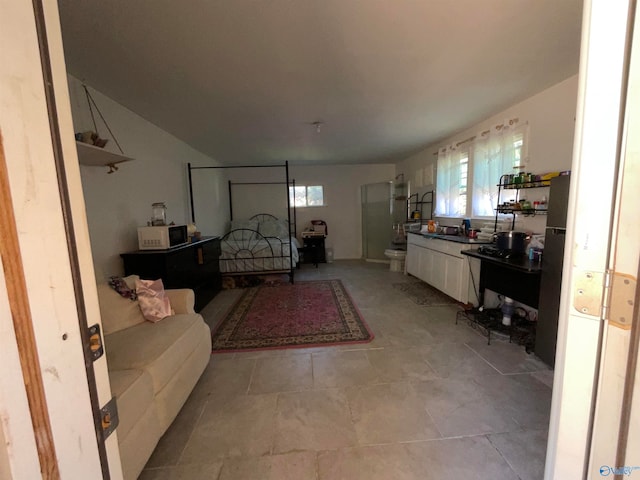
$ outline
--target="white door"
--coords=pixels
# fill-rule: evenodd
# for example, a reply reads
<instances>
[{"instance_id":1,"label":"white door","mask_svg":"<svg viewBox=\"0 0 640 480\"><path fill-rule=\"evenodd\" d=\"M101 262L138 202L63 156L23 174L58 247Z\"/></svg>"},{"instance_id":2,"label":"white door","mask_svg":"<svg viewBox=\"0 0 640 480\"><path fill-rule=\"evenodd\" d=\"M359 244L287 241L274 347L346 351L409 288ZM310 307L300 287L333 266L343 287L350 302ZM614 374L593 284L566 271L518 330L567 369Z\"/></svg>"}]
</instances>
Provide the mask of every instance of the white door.
<instances>
[{"instance_id":1,"label":"white door","mask_svg":"<svg viewBox=\"0 0 640 480\"><path fill-rule=\"evenodd\" d=\"M0 0L0 134L0 191L2 195L0 232L2 272L0 276L0 440L0 477L14 480L45 478L83 479L122 478L116 435L108 437L104 446L99 442L94 423L100 417L95 413L111 399L105 355L85 370L85 350L82 335L87 326L100 322L87 226L71 119L59 22L56 2Z\"/></svg>"},{"instance_id":2,"label":"white door","mask_svg":"<svg viewBox=\"0 0 640 480\"><path fill-rule=\"evenodd\" d=\"M609 467L640 466L638 407L638 379L628 378L627 360L632 338L627 326L634 315L620 313L622 308L634 307L635 285L631 296L619 288L626 281L636 282L638 264L639 206L638 165L638 106L640 102L636 92L634 105L626 100L627 61L625 51L628 41L630 1L585 1L584 12L578 105L561 300L552 406L545 479L624 478ZM626 396L628 411L623 412L623 397L635 388L635 411ZM626 146L631 155L621 164L619 150ZM619 434L630 426L628 444ZM637 89L638 70L636 65L631 83ZM611 302L611 309L601 309L605 299ZM635 144L623 142L635 136ZM614 287L606 288L611 277ZM628 108L625 128L625 104ZM635 127L634 135L629 129Z\"/></svg>"},{"instance_id":3,"label":"white door","mask_svg":"<svg viewBox=\"0 0 640 480\"><path fill-rule=\"evenodd\" d=\"M600 371L595 403L592 441L588 471L592 478L619 475L640 477L640 388L638 362L640 331L639 307L636 303L639 297L637 280L640 262L640 222L640 119L640 32L635 28L629 65L629 79L625 105L625 118L620 142L621 152L612 232L611 253L609 257L610 287L604 294L609 309L604 312L602 353L599 365ZM635 23L637 28L640 13L636 12Z\"/></svg>"}]
</instances>

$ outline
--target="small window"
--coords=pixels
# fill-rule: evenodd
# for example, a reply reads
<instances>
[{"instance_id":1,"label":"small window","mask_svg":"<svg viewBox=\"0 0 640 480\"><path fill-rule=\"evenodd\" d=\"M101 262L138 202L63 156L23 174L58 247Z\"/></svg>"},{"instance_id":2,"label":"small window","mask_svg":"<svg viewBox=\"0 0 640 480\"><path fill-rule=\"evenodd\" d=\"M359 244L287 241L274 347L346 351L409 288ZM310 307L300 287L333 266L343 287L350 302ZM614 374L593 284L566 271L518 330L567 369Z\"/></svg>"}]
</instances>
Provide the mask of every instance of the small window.
<instances>
[{"instance_id":1,"label":"small window","mask_svg":"<svg viewBox=\"0 0 640 480\"><path fill-rule=\"evenodd\" d=\"M289 187L290 197L291 204L297 207L324 206L323 186L301 186Z\"/></svg>"}]
</instances>

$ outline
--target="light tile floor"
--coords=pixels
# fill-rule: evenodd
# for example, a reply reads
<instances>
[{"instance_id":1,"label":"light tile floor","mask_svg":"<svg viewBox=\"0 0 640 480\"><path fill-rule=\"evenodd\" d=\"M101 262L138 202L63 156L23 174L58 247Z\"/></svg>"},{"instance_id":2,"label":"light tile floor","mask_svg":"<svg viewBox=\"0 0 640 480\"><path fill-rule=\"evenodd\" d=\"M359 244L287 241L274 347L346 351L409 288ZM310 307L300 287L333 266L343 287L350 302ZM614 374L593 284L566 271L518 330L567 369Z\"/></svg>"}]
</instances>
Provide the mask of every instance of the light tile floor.
<instances>
[{"instance_id":1,"label":"light tile floor","mask_svg":"<svg viewBox=\"0 0 640 480\"><path fill-rule=\"evenodd\" d=\"M415 305L391 284L410 280L401 274L388 271L388 265L353 261L340 261L315 267L308 265L297 271L297 280L341 278L376 337L370 344L335 347L215 354L178 417L161 440L140 478L144 480L259 480L522 479L541 479L543 474L553 372L522 347L495 340L490 347L476 331L463 324L455 325L456 306L425 307ZM242 291L222 291L201 313L212 327L231 306Z\"/></svg>"}]
</instances>

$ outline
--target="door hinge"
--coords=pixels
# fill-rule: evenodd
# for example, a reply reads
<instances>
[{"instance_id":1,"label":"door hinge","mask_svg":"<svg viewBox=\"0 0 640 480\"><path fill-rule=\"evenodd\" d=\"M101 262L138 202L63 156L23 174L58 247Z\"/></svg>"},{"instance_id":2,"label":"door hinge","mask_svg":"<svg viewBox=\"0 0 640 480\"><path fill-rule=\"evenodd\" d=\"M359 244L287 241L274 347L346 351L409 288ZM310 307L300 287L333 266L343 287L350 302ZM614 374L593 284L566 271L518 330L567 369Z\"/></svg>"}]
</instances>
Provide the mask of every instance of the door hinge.
<instances>
[{"instance_id":1,"label":"door hinge","mask_svg":"<svg viewBox=\"0 0 640 480\"><path fill-rule=\"evenodd\" d=\"M602 272L586 271L579 274L576 279L573 301L574 308L578 311L586 315L597 317L601 317L602 313L603 297L605 281L605 274Z\"/></svg>"},{"instance_id":2,"label":"door hinge","mask_svg":"<svg viewBox=\"0 0 640 480\"><path fill-rule=\"evenodd\" d=\"M88 328L88 347L93 361L95 361L103 355L104 351L103 343L100 326L98 323L89 327Z\"/></svg>"},{"instance_id":3,"label":"door hinge","mask_svg":"<svg viewBox=\"0 0 640 480\"><path fill-rule=\"evenodd\" d=\"M106 440L110 435L117 427L119 423L119 419L117 407L116 397L113 397L110 401L101 408L101 423L102 441Z\"/></svg>"},{"instance_id":4,"label":"door hinge","mask_svg":"<svg viewBox=\"0 0 640 480\"><path fill-rule=\"evenodd\" d=\"M605 272L595 272L591 271L583 272L577 278L573 301L575 309L584 314L597 317L608 322L614 326L625 329L630 329L633 316L634 299L637 280L634 277L607 269Z\"/></svg>"},{"instance_id":5,"label":"door hinge","mask_svg":"<svg viewBox=\"0 0 640 480\"><path fill-rule=\"evenodd\" d=\"M608 289L607 308L607 314L606 318L610 324L619 328L627 330L631 328L633 318L635 294L637 282L637 279L631 275L613 272L611 276L610 285Z\"/></svg>"}]
</instances>

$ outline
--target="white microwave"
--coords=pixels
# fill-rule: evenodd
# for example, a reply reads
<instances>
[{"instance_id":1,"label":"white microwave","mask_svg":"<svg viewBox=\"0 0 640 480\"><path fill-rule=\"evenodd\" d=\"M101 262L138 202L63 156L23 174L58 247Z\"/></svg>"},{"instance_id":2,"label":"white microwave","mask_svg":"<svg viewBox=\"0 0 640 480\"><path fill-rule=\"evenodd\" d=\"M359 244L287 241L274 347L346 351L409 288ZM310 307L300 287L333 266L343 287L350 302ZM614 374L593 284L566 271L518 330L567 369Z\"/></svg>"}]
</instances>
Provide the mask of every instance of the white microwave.
<instances>
[{"instance_id":1,"label":"white microwave","mask_svg":"<svg viewBox=\"0 0 640 480\"><path fill-rule=\"evenodd\" d=\"M189 243L189 239L186 225L166 225L162 226L150 226L138 227L138 241L140 250L159 250L168 249Z\"/></svg>"}]
</instances>

